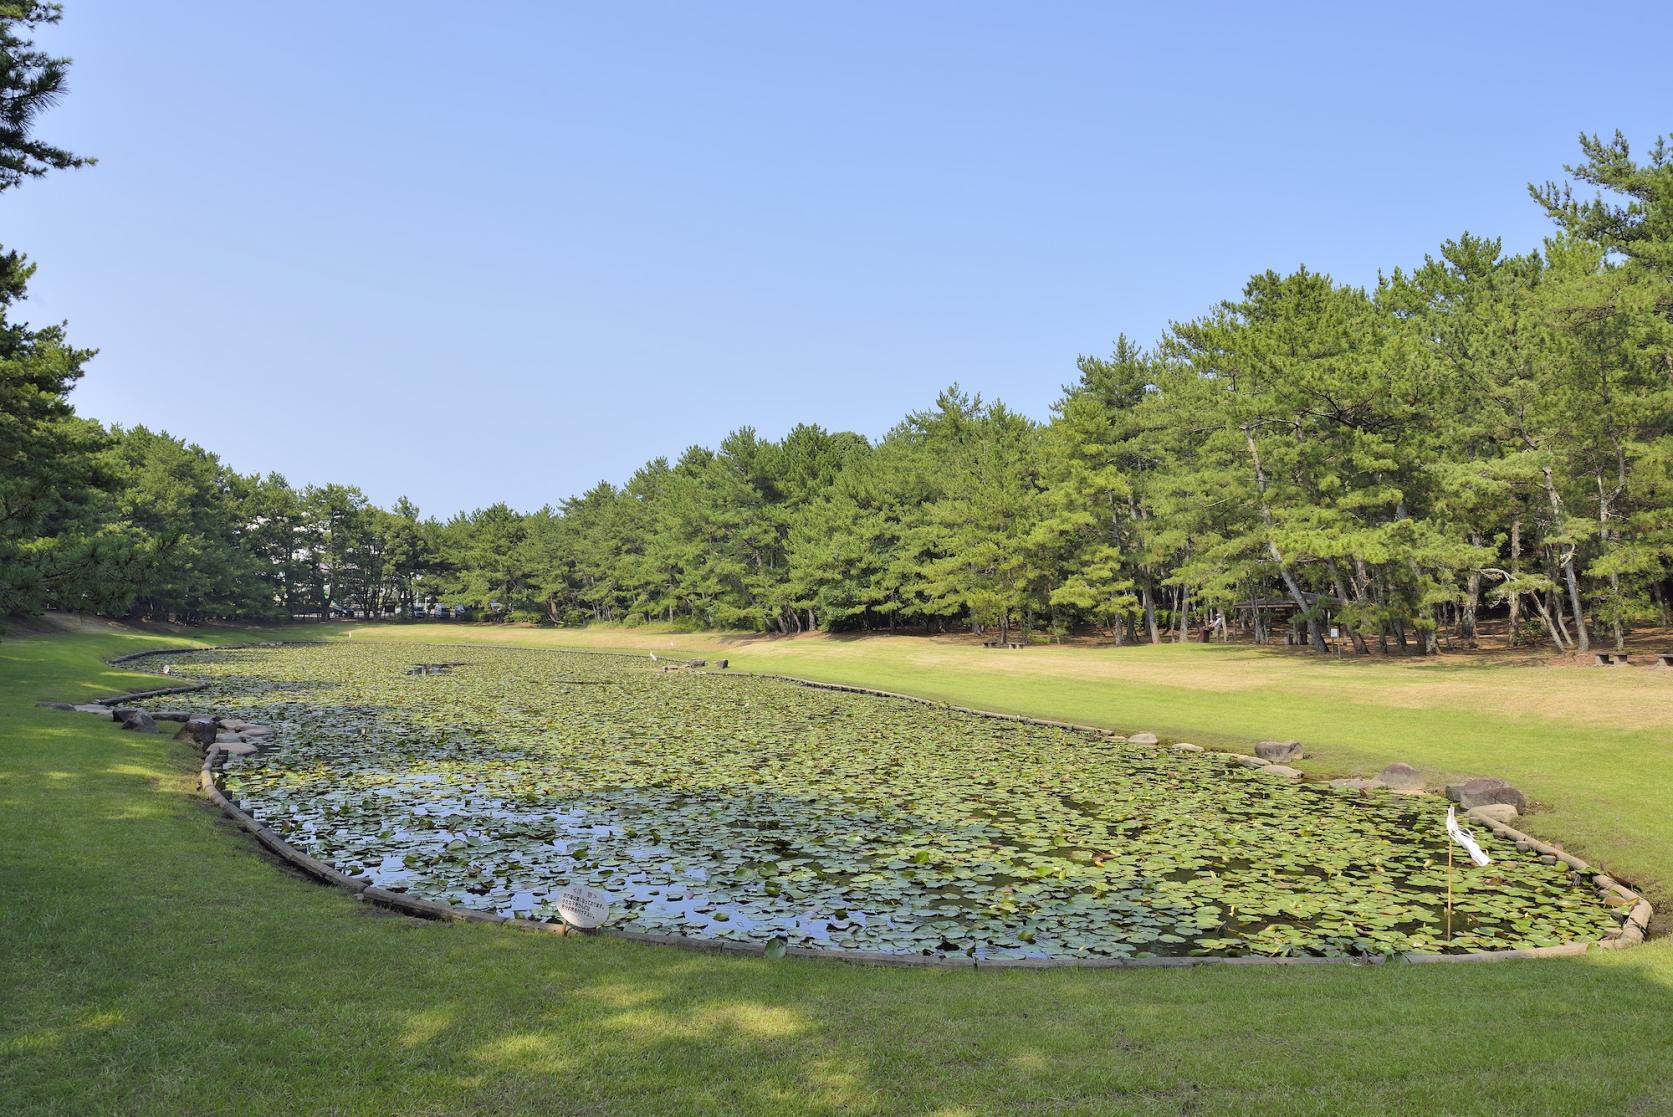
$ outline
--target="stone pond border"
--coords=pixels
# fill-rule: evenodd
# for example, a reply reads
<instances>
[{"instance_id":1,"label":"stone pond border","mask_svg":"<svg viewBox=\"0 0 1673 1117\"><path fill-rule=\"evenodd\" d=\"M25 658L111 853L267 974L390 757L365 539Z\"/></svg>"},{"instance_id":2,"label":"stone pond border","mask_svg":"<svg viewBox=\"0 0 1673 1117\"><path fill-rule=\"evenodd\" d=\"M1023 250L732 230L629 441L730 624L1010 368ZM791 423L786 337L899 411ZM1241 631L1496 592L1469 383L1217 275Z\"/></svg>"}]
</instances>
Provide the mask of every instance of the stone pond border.
<instances>
[{"instance_id":1,"label":"stone pond border","mask_svg":"<svg viewBox=\"0 0 1673 1117\"><path fill-rule=\"evenodd\" d=\"M1532 852L1565 864L1577 874L1590 874L1598 896L1617 899L1614 909L1623 922L1598 940L1543 947L1481 951L1460 954L1416 953L1385 955L1303 956L1170 956L1147 958L977 959L788 946L784 955L876 966L910 966L968 970L1080 968L1093 969L1182 968L1210 965L1347 965L1465 963L1582 955L1600 949L1618 949L1643 942L1654 912L1648 899L1577 857L1494 819L1473 815L1472 820L1515 844L1519 852ZM220 744L207 745L198 783L205 798L277 857L314 880L337 887L360 899L410 916L443 921L503 924L522 930L564 935L599 934L627 941L672 946L701 952L764 956L762 944L610 929L583 931L563 923L527 920L425 899L377 887L369 878L352 876L298 850L227 797L218 780L227 754ZM901 700L978 716L1072 731L1145 747L1176 748L1147 734L1137 741L1100 727L978 709L913 695L776 674L739 671L728 675L769 679L806 687ZM317 644L321 641L269 641L196 648L157 649L126 654L106 661L111 667L150 657L257 648ZM124 702L207 689L204 681L126 693L97 701L112 708ZM1213 751L1254 767L1283 767L1227 750L1203 750L1191 745L1189 751ZM643 658L635 653L559 649L579 653Z\"/></svg>"}]
</instances>

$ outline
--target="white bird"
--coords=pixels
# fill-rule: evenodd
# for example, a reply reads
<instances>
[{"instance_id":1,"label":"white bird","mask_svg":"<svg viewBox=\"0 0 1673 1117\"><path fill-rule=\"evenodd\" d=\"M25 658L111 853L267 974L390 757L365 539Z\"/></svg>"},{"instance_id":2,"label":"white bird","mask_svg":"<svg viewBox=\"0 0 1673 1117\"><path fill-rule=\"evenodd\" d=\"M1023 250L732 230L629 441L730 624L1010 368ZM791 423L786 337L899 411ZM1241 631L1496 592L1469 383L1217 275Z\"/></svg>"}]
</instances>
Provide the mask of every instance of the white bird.
<instances>
[{"instance_id":1,"label":"white bird","mask_svg":"<svg viewBox=\"0 0 1673 1117\"><path fill-rule=\"evenodd\" d=\"M651 661L655 662L659 662L657 655L653 652L649 653Z\"/></svg>"},{"instance_id":2,"label":"white bird","mask_svg":"<svg viewBox=\"0 0 1673 1117\"><path fill-rule=\"evenodd\" d=\"M1476 840L1472 832L1458 823L1456 817L1456 807L1449 807L1446 825L1449 836L1465 850L1476 865L1485 866L1491 863L1491 859L1483 850Z\"/></svg>"}]
</instances>

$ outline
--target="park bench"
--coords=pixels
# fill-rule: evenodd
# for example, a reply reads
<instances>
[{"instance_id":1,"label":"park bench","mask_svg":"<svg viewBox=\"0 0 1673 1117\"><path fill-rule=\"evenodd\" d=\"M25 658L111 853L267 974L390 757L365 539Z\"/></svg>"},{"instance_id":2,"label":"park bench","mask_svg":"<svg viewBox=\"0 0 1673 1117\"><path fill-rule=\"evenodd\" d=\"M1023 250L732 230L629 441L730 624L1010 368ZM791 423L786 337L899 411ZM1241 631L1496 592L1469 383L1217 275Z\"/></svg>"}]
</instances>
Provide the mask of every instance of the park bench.
<instances>
[{"instance_id":1,"label":"park bench","mask_svg":"<svg viewBox=\"0 0 1673 1117\"><path fill-rule=\"evenodd\" d=\"M1629 666L1629 653L1617 652L1599 652L1595 654L1594 666L1605 666L1624 667Z\"/></svg>"},{"instance_id":2,"label":"park bench","mask_svg":"<svg viewBox=\"0 0 1673 1117\"><path fill-rule=\"evenodd\" d=\"M984 641L983 646L987 648L997 648L1020 649L1025 645L1019 642Z\"/></svg>"}]
</instances>

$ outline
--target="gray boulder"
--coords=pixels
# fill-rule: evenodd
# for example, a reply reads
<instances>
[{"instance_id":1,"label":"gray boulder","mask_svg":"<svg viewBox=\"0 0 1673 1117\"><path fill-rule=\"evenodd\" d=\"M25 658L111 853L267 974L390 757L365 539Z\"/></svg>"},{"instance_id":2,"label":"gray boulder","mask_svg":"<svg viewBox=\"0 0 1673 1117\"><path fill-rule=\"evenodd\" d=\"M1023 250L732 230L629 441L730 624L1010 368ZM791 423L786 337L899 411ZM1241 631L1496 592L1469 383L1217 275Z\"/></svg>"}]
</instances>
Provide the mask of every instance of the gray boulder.
<instances>
[{"instance_id":1,"label":"gray boulder","mask_svg":"<svg viewBox=\"0 0 1673 1117\"><path fill-rule=\"evenodd\" d=\"M1499 778L1478 778L1454 785L1449 785L1446 789L1447 796L1466 810L1484 806L1509 805L1520 811L1526 808L1526 797L1517 789Z\"/></svg>"},{"instance_id":2,"label":"gray boulder","mask_svg":"<svg viewBox=\"0 0 1673 1117\"><path fill-rule=\"evenodd\" d=\"M239 732L245 739L264 737L271 735L273 731L270 727L264 725L250 724L246 724Z\"/></svg>"},{"instance_id":3,"label":"gray boulder","mask_svg":"<svg viewBox=\"0 0 1673 1117\"><path fill-rule=\"evenodd\" d=\"M1268 766L1269 762L1259 757L1246 755L1238 755L1234 758L1236 763L1252 768L1263 768Z\"/></svg>"},{"instance_id":4,"label":"gray boulder","mask_svg":"<svg viewBox=\"0 0 1673 1117\"><path fill-rule=\"evenodd\" d=\"M76 704L71 708L77 712L89 713L104 716L109 716L112 708L101 703L83 703L81 704Z\"/></svg>"},{"instance_id":5,"label":"gray boulder","mask_svg":"<svg viewBox=\"0 0 1673 1117\"><path fill-rule=\"evenodd\" d=\"M1156 734L1151 732L1141 732L1129 735L1127 739L1128 743L1140 745L1154 745L1158 743L1158 738Z\"/></svg>"},{"instance_id":6,"label":"gray boulder","mask_svg":"<svg viewBox=\"0 0 1673 1117\"><path fill-rule=\"evenodd\" d=\"M1376 779L1360 778L1341 778L1328 781L1328 786L1339 789L1358 790L1372 790L1386 786Z\"/></svg>"},{"instance_id":7,"label":"gray boulder","mask_svg":"<svg viewBox=\"0 0 1673 1117\"><path fill-rule=\"evenodd\" d=\"M1173 751L1185 753L1200 753L1204 751L1203 747L1190 743L1177 743L1171 746Z\"/></svg>"},{"instance_id":8,"label":"gray boulder","mask_svg":"<svg viewBox=\"0 0 1673 1117\"><path fill-rule=\"evenodd\" d=\"M1515 821L1519 815L1518 809L1512 804L1504 803L1479 806L1469 809L1467 813L1469 817L1505 824Z\"/></svg>"},{"instance_id":9,"label":"gray boulder","mask_svg":"<svg viewBox=\"0 0 1673 1117\"><path fill-rule=\"evenodd\" d=\"M175 739L190 741L202 747L207 747L215 742L218 733L213 717L197 716L188 719L177 733Z\"/></svg>"},{"instance_id":10,"label":"gray boulder","mask_svg":"<svg viewBox=\"0 0 1673 1117\"><path fill-rule=\"evenodd\" d=\"M1303 750L1300 742L1293 740L1284 741L1272 740L1262 740L1254 746L1255 755L1272 763L1280 763L1303 758Z\"/></svg>"},{"instance_id":11,"label":"gray boulder","mask_svg":"<svg viewBox=\"0 0 1673 1117\"><path fill-rule=\"evenodd\" d=\"M1269 764L1258 770L1266 774L1275 775L1298 779L1304 774L1299 770L1289 766L1278 764Z\"/></svg>"},{"instance_id":12,"label":"gray boulder","mask_svg":"<svg viewBox=\"0 0 1673 1117\"><path fill-rule=\"evenodd\" d=\"M38 708L51 709L63 711L74 711L75 707L72 704L58 701L39 701L34 705Z\"/></svg>"},{"instance_id":13,"label":"gray boulder","mask_svg":"<svg viewBox=\"0 0 1673 1117\"><path fill-rule=\"evenodd\" d=\"M1401 761L1386 766L1376 779L1382 786L1397 790L1420 790L1424 785L1423 779L1414 767Z\"/></svg>"},{"instance_id":14,"label":"gray boulder","mask_svg":"<svg viewBox=\"0 0 1673 1117\"><path fill-rule=\"evenodd\" d=\"M146 732L153 732L157 729L155 721L149 712L143 709L133 708L128 708L117 711L117 716L123 730Z\"/></svg>"}]
</instances>

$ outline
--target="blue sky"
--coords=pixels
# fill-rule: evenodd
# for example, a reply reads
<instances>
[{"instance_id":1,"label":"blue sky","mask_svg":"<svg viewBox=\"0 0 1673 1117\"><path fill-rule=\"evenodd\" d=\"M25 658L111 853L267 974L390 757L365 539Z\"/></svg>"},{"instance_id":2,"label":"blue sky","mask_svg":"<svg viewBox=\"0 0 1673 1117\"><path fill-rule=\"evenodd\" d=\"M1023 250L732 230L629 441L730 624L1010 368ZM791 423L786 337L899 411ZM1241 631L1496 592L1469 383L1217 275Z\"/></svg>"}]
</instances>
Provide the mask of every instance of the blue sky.
<instances>
[{"instance_id":1,"label":"blue sky","mask_svg":"<svg viewBox=\"0 0 1673 1117\"><path fill-rule=\"evenodd\" d=\"M0 239L40 264L27 314L35 322L69 319L73 340L102 349L74 398L84 415L162 427L201 443L242 471L357 483L383 504L404 493L441 516L501 499L531 509L747 424L774 438L800 420L877 436L953 380L1043 419L1081 353L1104 353L1120 331L1146 341L1237 291L1251 272L1302 264L1363 285L1467 229L1527 250L1549 231L1524 184L1560 175L1580 131L1624 131L1641 147L1673 126L1673 69L1627 60L1673 33L1673 10L1644 5L1595 43L1571 4L1296 5L938 4L501 4L468 22L457 4L373 2L270 5L73 0L43 43L76 59L69 98L42 123L43 137L101 158L99 167L31 183L0 198Z\"/></svg>"}]
</instances>

